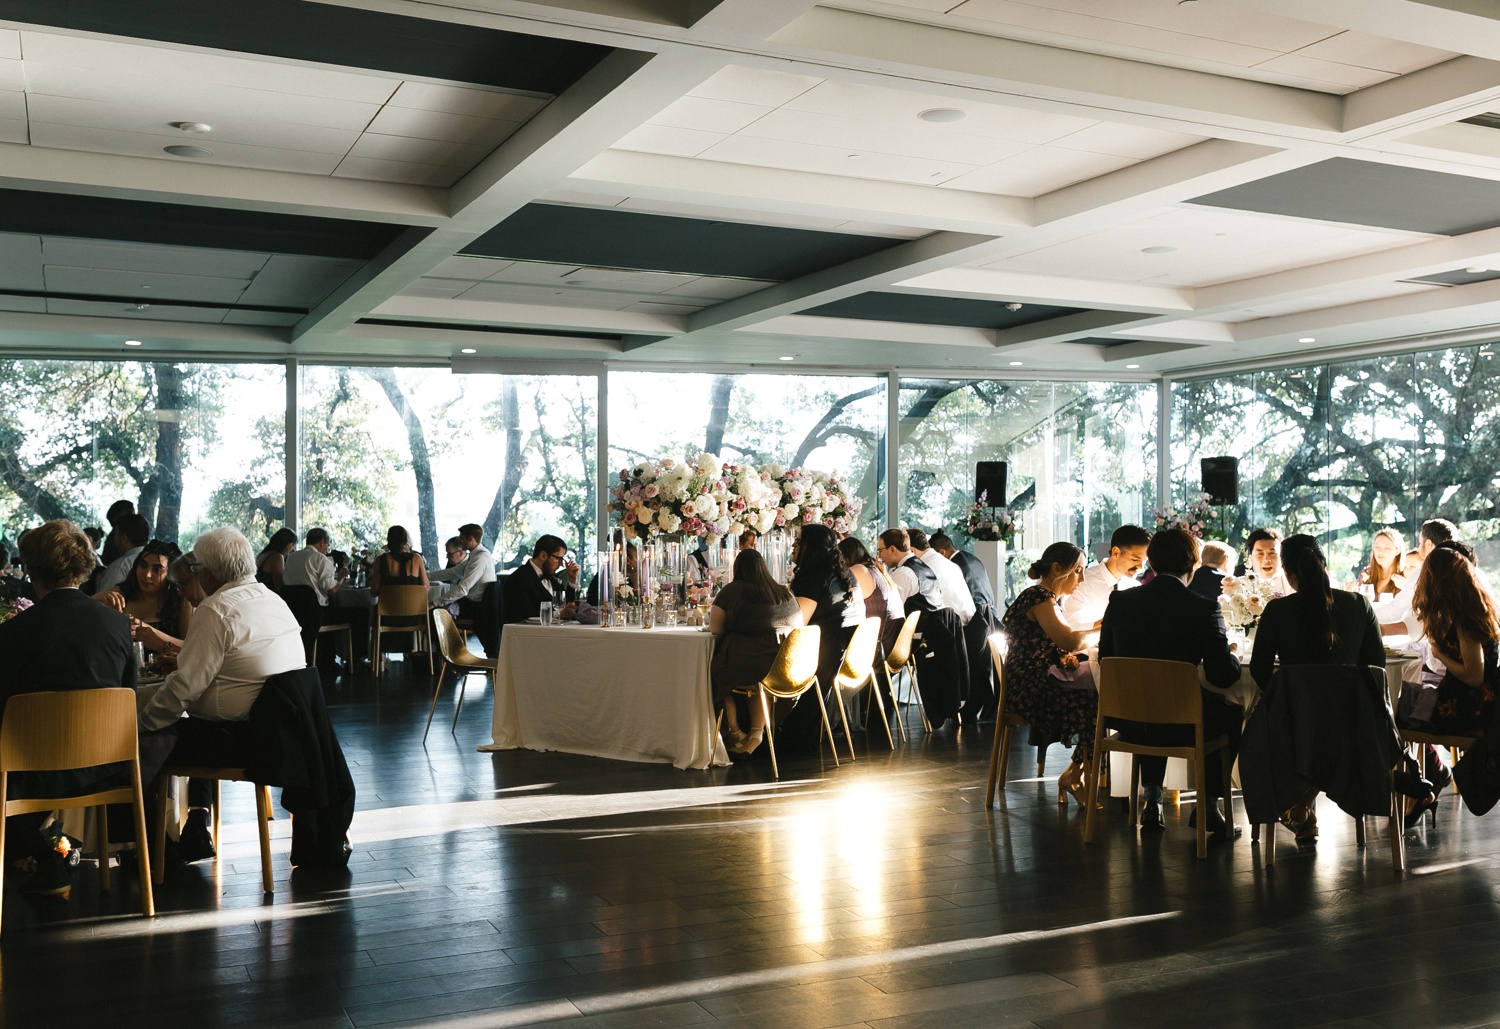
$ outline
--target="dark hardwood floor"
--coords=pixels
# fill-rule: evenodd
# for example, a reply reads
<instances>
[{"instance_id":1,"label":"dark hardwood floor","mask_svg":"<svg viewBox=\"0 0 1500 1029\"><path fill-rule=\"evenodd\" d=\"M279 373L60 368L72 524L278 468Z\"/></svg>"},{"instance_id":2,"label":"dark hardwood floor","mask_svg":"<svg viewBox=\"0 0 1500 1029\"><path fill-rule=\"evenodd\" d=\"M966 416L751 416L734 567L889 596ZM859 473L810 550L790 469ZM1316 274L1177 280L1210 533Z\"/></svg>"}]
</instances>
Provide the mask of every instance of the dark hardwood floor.
<instances>
[{"instance_id":1,"label":"dark hardwood floor","mask_svg":"<svg viewBox=\"0 0 1500 1029\"><path fill-rule=\"evenodd\" d=\"M453 692L445 690L426 748L420 742L430 690L397 659L379 684L368 677L328 687L329 702L360 792L348 874L306 876L287 867L287 816L274 822L277 893L262 899L250 786L226 783L223 861L171 868L152 922L141 918L131 869L101 898L92 868L81 869L71 902L6 896L0 959L0 1001L8 1026L85 1022L110 1026L415 1026L463 1029L562 1021L581 1028L702 1025L743 1029L1037 1025L1057 1029L1148 1026L1448 1026L1500 1024L1500 922L1496 899L1500 818L1477 819L1446 797L1437 829L1409 840L1409 873L1392 873L1385 827L1371 820L1368 849L1355 847L1352 822L1324 801L1320 843L1299 853L1283 831L1274 871L1248 841L1213 844L1207 861L1195 861L1187 808L1168 812L1168 832L1139 841L1111 809L1093 846L1083 845L1081 811L1056 806L1053 781L1067 757L1054 746L1045 782L1034 780L1035 750L1018 746L998 810L983 808L989 731L917 734L894 754L858 739L855 764L785 761L780 784L761 763L703 772L522 751L488 755L489 691L473 678L455 737L448 734Z\"/></svg>"}]
</instances>

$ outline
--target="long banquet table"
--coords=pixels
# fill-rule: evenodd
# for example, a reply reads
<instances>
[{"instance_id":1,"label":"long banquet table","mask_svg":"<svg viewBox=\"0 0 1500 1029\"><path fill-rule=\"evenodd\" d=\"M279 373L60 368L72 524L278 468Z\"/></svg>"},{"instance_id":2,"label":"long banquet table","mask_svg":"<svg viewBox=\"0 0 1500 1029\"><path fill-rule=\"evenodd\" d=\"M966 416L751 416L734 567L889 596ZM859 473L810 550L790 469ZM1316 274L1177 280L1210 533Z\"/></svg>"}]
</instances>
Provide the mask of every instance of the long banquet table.
<instances>
[{"instance_id":1,"label":"long banquet table","mask_svg":"<svg viewBox=\"0 0 1500 1029\"><path fill-rule=\"evenodd\" d=\"M560 751L612 759L671 764L686 770L729 764L725 748L715 732L709 679L714 637L696 628L606 628L568 624L548 626L517 624L505 626L494 685L493 742L478 748L483 751L523 748Z\"/></svg>"}]
</instances>

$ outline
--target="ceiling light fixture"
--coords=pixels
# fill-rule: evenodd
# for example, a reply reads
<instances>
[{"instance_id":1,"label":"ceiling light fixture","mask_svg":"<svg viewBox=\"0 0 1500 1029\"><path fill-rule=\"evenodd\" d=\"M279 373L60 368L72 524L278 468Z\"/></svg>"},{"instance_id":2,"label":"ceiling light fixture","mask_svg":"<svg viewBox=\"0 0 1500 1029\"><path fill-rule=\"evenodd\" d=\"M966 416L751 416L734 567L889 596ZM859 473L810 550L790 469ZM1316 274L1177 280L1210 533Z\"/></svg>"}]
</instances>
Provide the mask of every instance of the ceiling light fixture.
<instances>
[{"instance_id":1,"label":"ceiling light fixture","mask_svg":"<svg viewBox=\"0 0 1500 1029\"><path fill-rule=\"evenodd\" d=\"M1006 310L1013 312L1021 310L1023 306L1023 304L1019 302L1011 302L1005 304Z\"/></svg>"},{"instance_id":2,"label":"ceiling light fixture","mask_svg":"<svg viewBox=\"0 0 1500 1029\"><path fill-rule=\"evenodd\" d=\"M922 120L933 123L951 123L963 120L967 117L967 113L961 110L952 108L935 108L922 111L918 116Z\"/></svg>"},{"instance_id":3,"label":"ceiling light fixture","mask_svg":"<svg viewBox=\"0 0 1500 1029\"><path fill-rule=\"evenodd\" d=\"M476 354L480 352L471 347L465 347L458 351L461 354Z\"/></svg>"},{"instance_id":4,"label":"ceiling light fixture","mask_svg":"<svg viewBox=\"0 0 1500 1029\"><path fill-rule=\"evenodd\" d=\"M173 145L162 148L165 153L175 156L189 158L204 158L213 156L213 151L203 147L188 145Z\"/></svg>"},{"instance_id":5,"label":"ceiling light fixture","mask_svg":"<svg viewBox=\"0 0 1500 1029\"><path fill-rule=\"evenodd\" d=\"M1015 367L1021 366L1024 362L1017 360L1008 362L1010 366Z\"/></svg>"},{"instance_id":6,"label":"ceiling light fixture","mask_svg":"<svg viewBox=\"0 0 1500 1029\"><path fill-rule=\"evenodd\" d=\"M1310 344L1316 342L1316 337L1300 337L1298 340L1299 343L1304 344Z\"/></svg>"},{"instance_id":7,"label":"ceiling light fixture","mask_svg":"<svg viewBox=\"0 0 1500 1029\"><path fill-rule=\"evenodd\" d=\"M173 127L187 133L204 134L212 131L212 126L206 123L190 121L171 122Z\"/></svg>"},{"instance_id":8,"label":"ceiling light fixture","mask_svg":"<svg viewBox=\"0 0 1500 1029\"><path fill-rule=\"evenodd\" d=\"M1463 271L1467 274L1482 274L1489 270L1488 269L1480 267L1466 267Z\"/></svg>"},{"instance_id":9,"label":"ceiling light fixture","mask_svg":"<svg viewBox=\"0 0 1500 1029\"><path fill-rule=\"evenodd\" d=\"M1494 356L1494 352L1490 350L1482 350L1478 352L1478 356L1483 357L1489 357Z\"/></svg>"},{"instance_id":10,"label":"ceiling light fixture","mask_svg":"<svg viewBox=\"0 0 1500 1029\"><path fill-rule=\"evenodd\" d=\"M124 343L125 346L136 347L143 346L142 341L138 340L125 340Z\"/></svg>"},{"instance_id":11,"label":"ceiling light fixture","mask_svg":"<svg viewBox=\"0 0 1500 1029\"><path fill-rule=\"evenodd\" d=\"M790 362L794 360L794 356L790 355L784 355L779 357L779 360L783 362Z\"/></svg>"},{"instance_id":12,"label":"ceiling light fixture","mask_svg":"<svg viewBox=\"0 0 1500 1029\"><path fill-rule=\"evenodd\" d=\"M1125 366L1127 370L1135 370L1140 368L1140 364L1128 364Z\"/></svg>"},{"instance_id":13,"label":"ceiling light fixture","mask_svg":"<svg viewBox=\"0 0 1500 1029\"><path fill-rule=\"evenodd\" d=\"M1162 254L1174 252L1178 249L1172 246L1152 246L1141 249L1141 253L1148 254Z\"/></svg>"}]
</instances>

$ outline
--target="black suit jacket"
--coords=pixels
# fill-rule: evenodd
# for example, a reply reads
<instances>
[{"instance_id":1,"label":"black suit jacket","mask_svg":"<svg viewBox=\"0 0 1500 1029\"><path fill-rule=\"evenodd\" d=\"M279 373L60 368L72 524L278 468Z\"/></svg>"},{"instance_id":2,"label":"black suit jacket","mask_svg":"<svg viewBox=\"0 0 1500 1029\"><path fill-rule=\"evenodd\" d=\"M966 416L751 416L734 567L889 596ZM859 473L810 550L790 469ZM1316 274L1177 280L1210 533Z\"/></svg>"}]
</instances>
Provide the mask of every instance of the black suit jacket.
<instances>
[{"instance_id":1,"label":"black suit jacket","mask_svg":"<svg viewBox=\"0 0 1500 1029\"><path fill-rule=\"evenodd\" d=\"M987 572L982 562L974 555L968 552L957 550L951 559L960 569L976 606L987 605L992 609L996 608L995 600Z\"/></svg>"},{"instance_id":2,"label":"black suit jacket","mask_svg":"<svg viewBox=\"0 0 1500 1029\"><path fill-rule=\"evenodd\" d=\"M554 592L549 592L542 582L542 578L532 560L528 560L503 579L502 621L505 625L524 622L529 618L538 616L541 603L549 601L560 603L577 601L577 589L553 577Z\"/></svg>"},{"instance_id":3,"label":"black suit jacket","mask_svg":"<svg viewBox=\"0 0 1500 1029\"><path fill-rule=\"evenodd\" d=\"M1218 569L1204 565L1199 567L1195 572L1191 581L1188 586L1189 590L1215 602L1222 592L1222 580L1226 577L1226 573Z\"/></svg>"},{"instance_id":4,"label":"black suit jacket","mask_svg":"<svg viewBox=\"0 0 1500 1029\"><path fill-rule=\"evenodd\" d=\"M1159 575L1140 587L1112 592L1103 617L1099 648L1099 657L1130 657L1182 661L1203 665L1208 683L1225 688L1239 680L1240 662L1229 652L1225 625L1217 603L1190 591L1178 577Z\"/></svg>"}]
</instances>

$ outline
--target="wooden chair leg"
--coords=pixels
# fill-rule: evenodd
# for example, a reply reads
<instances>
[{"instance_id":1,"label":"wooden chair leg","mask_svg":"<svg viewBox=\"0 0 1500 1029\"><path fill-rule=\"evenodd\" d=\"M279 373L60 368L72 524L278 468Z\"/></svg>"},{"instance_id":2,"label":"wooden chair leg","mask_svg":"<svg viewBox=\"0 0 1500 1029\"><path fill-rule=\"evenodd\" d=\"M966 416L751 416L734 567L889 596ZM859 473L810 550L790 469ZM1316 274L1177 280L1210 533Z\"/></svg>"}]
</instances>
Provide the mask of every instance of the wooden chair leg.
<instances>
[{"instance_id":1,"label":"wooden chair leg","mask_svg":"<svg viewBox=\"0 0 1500 1029\"><path fill-rule=\"evenodd\" d=\"M890 749L894 752L894 739L890 729L889 721L883 705L883 699L878 688L878 684L872 674L869 686L874 702L874 708L878 711L883 728L887 737ZM866 722L868 726L868 716Z\"/></svg>"},{"instance_id":2,"label":"wooden chair leg","mask_svg":"<svg viewBox=\"0 0 1500 1029\"><path fill-rule=\"evenodd\" d=\"M156 828L151 851L152 872L151 877L153 882L159 884L164 880L164 859L168 804L168 790L170 777L161 774L157 792L157 815Z\"/></svg>"},{"instance_id":3,"label":"wooden chair leg","mask_svg":"<svg viewBox=\"0 0 1500 1029\"><path fill-rule=\"evenodd\" d=\"M779 780L779 770L773 737L771 712L765 690L760 688L757 692L763 712L765 730L765 738L769 748L773 769L773 779Z\"/></svg>"},{"instance_id":4,"label":"wooden chair leg","mask_svg":"<svg viewBox=\"0 0 1500 1029\"><path fill-rule=\"evenodd\" d=\"M1207 858L1207 804L1209 800L1206 787L1206 754L1202 748L1201 729L1198 744L1195 750L1195 764L1197 796L1195 801L1196 809L1196 832L1197 844L1196 857L1201 860Z\"/></svg>"},{"instance_id":5,"label":"wooden chair leg","mask_svg":"<svg viewBox=\"0 0 1500 1029\"><path fill-rule=\"evenodd\" d=\"M430 708L429 715L422 739L425 745L428 734L443 680L450 666L446 661L440 671L434 686L433 697Z\"/></svg>"},{"instance_id":6,"label":"wooden chair leg","mask_svg":"<svg viewBox=\"0 0 1500 1029\"><path fill-rule=\"evenodd\" d=\"M431 620L430 615L424 623L422 632L424 647L424 652L426 656L428 666L429 676L433 674L434 665L433 660L433 654Z\"/></svg>"},{"instance_id":7,"label":"wooden chair leg","mask_svg":"<svg viewBox=\"0 0 1500 1029\"><path fill-rule=\"evenodd\" d=\"M274 892L269 831L269 823L271 811L269 786L253 783L256 796L257 819L263 886L263 892L268 895Z\"/></svg>"},{"instance_id":8,"label":"wooden chair leg","mask_svg":"<svg viewBox=\"0 0 1500 1029\"><path fill-rule=\"evenodd\" d=\"M148 842L145 814L145 799L141 781L139 764L132 764L132 805L137 843L137 861L143 916L153 917L155 913L154 906L153 873L151 865L151 854Z\"/></svg>"},{"instance_id":9,"label":"wooden chair leg","mask_svg":"<svg viewBox=\"0 0 1500 1029\"><path fill-rule=\"evenodd\" d=\"M1273 868L1275 863L1276 849L1275 831L1277 822L1265 823L1265 830L1261 837L1264 842L1265 849L1264 854L1264 863L1267 868Z\"/></svg>"},{"instance_id":10,"label":"wooden chair leg","mask_svg":"<svg viewBox=\"0 0 1500 1029\"><path fill-rule=\"evenodd\" d=\"M1392 867L1395 872L1404 872L1406 865L1404 826L1404 810L1403 795L1395 791L1393 779L1391 794L1391 806L1388 824L1391 845Z\"/></svg>"},{"instance_id":11,"label":"wooden chair leg","mask_svg":"<svg viewBox=\"0 0 1500 1029\"><path fill-rule=\"evenodd\" d=\"M833 691L846 735L846 743L852 764L856 759L852 743L852 727L849 722L846 709L842 697L842 692L836 685ZM830 744L836 748L836 743L830 731Z\"/></svg>"},{"instance_id":12,"label":"wooden chair leg","mask_svg":"<svg viewBox=\"0 0 1500 1029\"><path fill-rule=\"evenodd\" d=\"M108 892L111 887L107 809L106 805L100 805L95 808L96 814L99 855L99 863L100 885L101 892Z\"/></svg>"},{"instance_id":13,"label":"wooden chair leg","mask_svg":"<svg viewBox=\"0 0 1500 1029\"><path fill-rule=\"evenodd\" d=\"M214 861L219 862L217 854L219 841L221 837L221 818L222 804L221 800L222 788L222 781L215 779L214 784L212 819L212 836L215 846L216 855Z\"/></svg>"},{"instance_id":14,"label":"wooden chair leg","mask_svg":"<svg viewBox=\"0 0 1500 1029\"><path fill-rule=\"evenodd\" d=\"M1105 752L1104 741L1103 720L1101 716L1097 724L1089 762L1085 808L1084 839L1085 844L1092 844L1097 804L1096 797L1099 780L1099 768Z\"/></svg>"},{"instance_id":15,"label":"wooden chair leg","mask_svg":"<svg viewBox=\"0 0 1500 1029\"><path fill-rule=\"evenodd\" d=\"M1355 826L1357 848L1362 849L1366 847L1366 830L1365 819L1363 815L1359 815L1354 818Z\"/></svg>"},{"instance_id":16,"label":"wooden chair leg","mask_svg":"<svg viewBox=\"0 0 1500 1029\"><path fill-rule=\"evenodd\" d=\"M1045 773L1045 757L1049 744L1044 742L1037 746L1037 769L1036 774L1038 778L1042 777Z\"/></svg>"},{"instance_id":17,"label":"wooden chair leg","mask_svg":"<svg viewBox=\"0 0 1500 1029\"><path fill-rule=\"evenodd\" d=\"M1234 818L1232 772L1232 763L1230 759L1228 745L1219 748L1221 772L1221 781L1224 791L1224 824L1221 837L1232 842L1234 838Z\"/></svg>"},{"instance_id":18,"label":"wooden chair leg","mask_svg":"<svg viewBox=\"0 0 1500 1029\"><path fill-rule=\"evenodd\" d=\"M986 786L985 804L987 809L993 807L997 793L999 780L1005 775L1004 768L1001 762L1001 755L1003 747L1003 738L1006 734L1006 728L1002 717L996 721L992 742L990 762Z\"/></svg>"}]
</instances>

